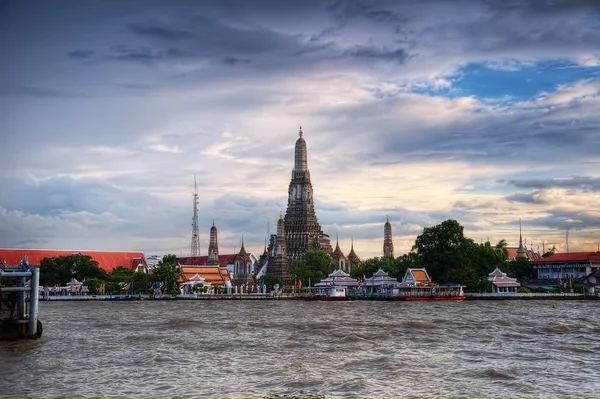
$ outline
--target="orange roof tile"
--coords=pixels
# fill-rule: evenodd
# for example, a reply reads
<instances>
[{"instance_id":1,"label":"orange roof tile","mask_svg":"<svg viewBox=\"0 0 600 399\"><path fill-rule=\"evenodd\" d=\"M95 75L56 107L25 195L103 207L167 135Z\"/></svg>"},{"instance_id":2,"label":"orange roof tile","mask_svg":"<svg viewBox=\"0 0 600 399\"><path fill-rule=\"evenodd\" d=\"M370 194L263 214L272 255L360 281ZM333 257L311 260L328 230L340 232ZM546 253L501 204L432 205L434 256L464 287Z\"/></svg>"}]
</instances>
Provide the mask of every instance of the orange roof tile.
<instances>
[{"instance_id":1,"label":"orange roof tile","mask_svg":"<svg viewBox=\"0 0 600 399\"><path fill-rule=\"evenodd\" d=\"M219 267L213 266L192 266L180 265L180 277L179 282L181 283L189 280L197 274L203 278L210 281L212 285L217 285L221 286L225 284L226 281L230 281L230 277L228 272L226 268Z\"/></svg>"},{"instance_id":2,"label":"orange roof tile","mask_svg":"<svg viewBox=\"0 0 600 399\"><path fill-rule=\"evenodd\" d=\"M582 262L600 262L600 251L596 252L578 252L562 253L556 254L537 260L533 261L534 264L555 263Z\"/></svg>"},{"instance_id":3,"label":"orange roof tile","mask_svg":"<svg viewBox=\"0 0 600 399\"><path fill-rule=\"evenodd\" d=\"M208 256L198 256L194 257L184 257L178 258L178 262L182 265L207 265L208 261ZM234 263L234 260L237 254L219 254L219 266L224 267Z\"/></svg>"},{"instance_id":4,"label":"orange roof tile","mask_svg":"<svg viewBox=\"0 0 600 399\"><path fill-rule=\"evenodd\" d=\"M429 281L429 280L425 272L420 270L413 270L412 273L416 281L420 282L421 281Z\"/></svg>"},{"instance_id":5,"label":"orange roof tile","mask_svg":"<svg viewBox=\"0 0 600 399\"><path fill-rule=\"evenodd\" d=\"M0 259L4 264L11 265L17 265L21 264L23 255L27 256L28 264L38 266L43 258L49 258L82 254L80 255L91 256L99 265L99 267L109 273L118 266L122 266L133 271L142 262L147 268L147 262L143 252L128 252L106 251L66 250L23 249L0 249Z\"/></svg>"}]
</instances>

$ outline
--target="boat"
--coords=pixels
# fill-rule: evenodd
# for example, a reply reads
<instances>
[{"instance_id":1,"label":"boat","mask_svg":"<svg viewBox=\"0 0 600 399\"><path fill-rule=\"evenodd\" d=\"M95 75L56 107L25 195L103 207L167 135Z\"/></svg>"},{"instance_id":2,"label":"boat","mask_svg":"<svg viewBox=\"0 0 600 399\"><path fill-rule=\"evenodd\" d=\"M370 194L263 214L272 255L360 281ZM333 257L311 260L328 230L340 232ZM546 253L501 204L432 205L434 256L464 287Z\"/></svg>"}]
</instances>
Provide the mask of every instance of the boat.
<instances>
[{"instance_id":1,"label":"boat","mask_svg":"<svg viewBox=\"0 0 600 399\"><path fill-rule=\"evenodd\" d=\"M313 300L332 301L339 301L348 300L346 291L346 287L332 286L333 287L321 288L316 290L312 297L308 298Z\"/></svg>"},{"instance_id":2,"label":"boat","mask_svg":"<svg viewBox=\"0 0 600 399\"><path fill-rule=\"evenodd\" d=\"M422 301L433 300L437 301L446 300L452 300L457 301L466 299L466 296L463 290L464 286L458 285L433 285L431 286L401 286L390 296L386 299L393 300L416 301Z\"/></svg>"},{"instance_id":3,"label":"boat","mask_svg":"<svg viewBox=\"0 0 600 399\"><path fill-rule=\"evenodd\" d=\"M322 279L319 283L315 284L315 290L309 299L333 301L348 300L347 292L349 288L357 288L359 285L358 280L351 278L349 274L339 269L329 274L326 278Z\"/></svg>"}]
</instances>

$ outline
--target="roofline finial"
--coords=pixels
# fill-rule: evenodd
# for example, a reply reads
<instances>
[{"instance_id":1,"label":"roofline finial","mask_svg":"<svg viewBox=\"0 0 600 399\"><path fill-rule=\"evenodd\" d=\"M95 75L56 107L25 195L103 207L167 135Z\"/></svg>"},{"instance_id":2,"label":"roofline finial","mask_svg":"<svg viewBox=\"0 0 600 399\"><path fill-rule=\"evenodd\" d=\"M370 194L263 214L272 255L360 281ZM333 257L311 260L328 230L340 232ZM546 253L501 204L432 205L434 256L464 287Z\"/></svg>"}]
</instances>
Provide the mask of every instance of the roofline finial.
<instances>
[{"instance_id":1,"label":"roofline finial","mask_svg":"<svg viewBox=\"0 0 600 399\"><path fill-rule=\"evenodd\" d=\"M299 131L299 137L302 138L303 134L302 128L300 124Z\"/></svg>"}]
</instances>

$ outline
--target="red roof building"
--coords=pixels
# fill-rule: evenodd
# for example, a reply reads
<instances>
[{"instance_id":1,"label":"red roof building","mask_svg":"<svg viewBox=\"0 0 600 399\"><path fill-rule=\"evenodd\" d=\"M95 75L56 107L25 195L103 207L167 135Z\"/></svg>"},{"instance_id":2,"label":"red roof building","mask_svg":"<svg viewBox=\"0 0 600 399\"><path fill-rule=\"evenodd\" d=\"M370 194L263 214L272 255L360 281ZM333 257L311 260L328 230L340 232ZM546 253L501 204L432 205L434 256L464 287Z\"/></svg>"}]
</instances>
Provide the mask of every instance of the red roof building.
<instances>
[{"instance_id":1,"label":"red roof building","mask_svg":"<svg viewBox=\"0 0 600 399\"><path fill-rule=\"evenodd\" d=\"M545 258L541 258L532 262L534 269L537 269L538 279L554 279L583 278L595 270L600 268L600 251L597 252L572 252L555 254Z\"/></svg>"},{"instance_id":2,"label":"red roof building","mask_svg":"<svg viewBox=\"0 0 600 399\"><path fill-rule=\"evenodd\" d=\"M80 254L86 256L90 256L94 261L98 262L100 268L109 273L116 267L121 266L130 270L139 271L146 273L148 272L148 265L143 252L130 252L71 250L56 250L34 249L0 249L0 263L6 265L21 265L23 256L27 256L27 261L30 266L39 266L41 262L44 258L50 258Z\"/></svg>"},{"instance_id":3,"label":"red roof building","mask_svg":"<svg viewBox=\"0 0 600 399\"><path fill-rule=\"evenodd\" d=\"M181 265L190 265L204 266L208 265L208 256L195 256L193 257L182 257L178 258L178 263ZM220 253L218 257L219 259L219 266L226 269L228 265L234 265L234 260L237 254L226 254L222 255Z\"/></svg>"}]
</instances>

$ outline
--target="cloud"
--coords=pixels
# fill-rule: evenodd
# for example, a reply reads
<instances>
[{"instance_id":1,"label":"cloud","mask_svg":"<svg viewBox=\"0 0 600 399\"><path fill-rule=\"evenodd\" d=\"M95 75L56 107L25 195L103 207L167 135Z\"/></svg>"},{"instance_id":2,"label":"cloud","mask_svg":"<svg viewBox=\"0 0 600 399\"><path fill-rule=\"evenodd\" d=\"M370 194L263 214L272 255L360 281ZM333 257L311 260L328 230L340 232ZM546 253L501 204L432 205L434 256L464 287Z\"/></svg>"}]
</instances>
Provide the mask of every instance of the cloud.
<instances>
[{"instance_id":1,"label":"cloud","mask_svg":"<svg viewBox=\"0 0 600 399\"><path fill-rule=\"evenodd\" d=\"M559 243L566 225L578 233L576 248L585 249L598 238L597 216L600 136L597 52L597 6L560 2L400 2L332 1L180 2L163 5L133 1L119 7L119 18L99 18L116 12L103 1L70 8L73 18L61 21L53 8L42 3L38 25L27 24L27 9L12 5L15 15L8 24L0 24L0 35L11 40L0 56L11 61L0 101L5 163L0 170L0 240L11 245L68 246L105 249L140 249L180 253L189 251L192 183L195 174L201 196L200 207L203 254L213 217L217 223L223 248L233 249L245 233L247 247L261 252L268 222L273 232L279 211L285 209L298 125L304 128L319 221L332 238L337 231L347 254L352 236L360 257L380 255L385 215L395 221L394 232L397 253L407 252L422 229L453 217L463 224L467 235L475 239L518 240L518 219L522 217L528 237ZM40 42L39 34L53 32Z\"/></svg>"},{"instance_id":2,"label":"cloud","mask_svg":"<svg viewBox=\"0 0 600 399\"><path fill-rule=\"evenodd\" d=\"M197 35L191 31L166 27L165 26L139 23L129 24L130 30L141 36L162 39L160 40L172 41L170 40L178 41L182 39L193 39L197 37Z\"/></svg>"},{"instance_id":3,"label":"cloud","mask_svg":"<svg viewBox=\"0 0 600 399\"><path fill-rule=\"evenodd\" d=\"M96 53L92 50L87 50L79 49L77 50L73 50L68 52L67 55L69 57L76 60L86 60L90 58Z\"/></svg>"},{"instance_id":4,"label":"cloud","mask_svg":"<svg viewBox=\"0 0 600 399\"><path fill-rule=\"evenodd\" d=\"M567 177L561 177L542 179L526 179L520 180L514 179L508 180L505 182L518 188L527 189L540 189L555 188L576 189L595 192L600 191L600 177L584 176L571 176Z\"/></svg>"}]
</instances>

